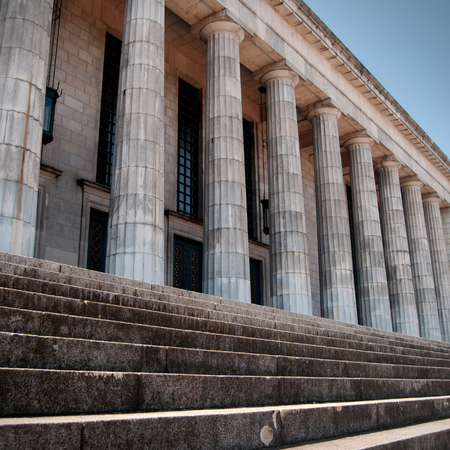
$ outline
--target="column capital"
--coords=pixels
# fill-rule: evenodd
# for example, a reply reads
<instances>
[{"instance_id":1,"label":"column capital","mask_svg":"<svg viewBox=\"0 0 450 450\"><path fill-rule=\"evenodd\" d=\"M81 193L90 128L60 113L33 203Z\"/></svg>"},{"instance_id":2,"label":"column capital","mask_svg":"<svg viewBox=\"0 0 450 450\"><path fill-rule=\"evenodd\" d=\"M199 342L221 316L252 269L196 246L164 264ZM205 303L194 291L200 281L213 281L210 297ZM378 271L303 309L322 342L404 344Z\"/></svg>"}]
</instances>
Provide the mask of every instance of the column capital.
<instances>
[{"instance_id":1,"label":"column capital","mask_svg":"<svg viewBox=\"0 0 450 450\"><path fill-rule=\"evenodd\" d=\"M424 204L436 203L438 204L442 202L442 200L438 195L437 193L430 193L422 196L423 205Z\"/></svg>"},{"instance_id":2,"label":"column capital","mask_svg":"<svg viewBox=\"0 0 450 450\"><path fill-rule=\"evenodd\" d=\"M394 159L385 159L375 164L374 169L377 171L384 169L389 169L396 170L398 171L402 165L400 162Z\"/></svg>"},{"instance_id":3,"label":"column capital","mask_svg":"<svg viewBox=\"0 0 450 450\"><path fill-rule=\"evenodd\" d=\"M408 177L401 180L401 188L413 187L417 187L420 188L424 186L424 184L419 178L415 177Z\"/></svg>"},{"instance_id":4,"label":"column capital","mask_svg":"<svg viewBox=\"0 0 450 450\"><path fill-rule=\"evenodd\" d=\"M307 116L307 120L311 121L314 117L319 116L335 116L337 121L339 119L341 115L341 111L335 107L333 106L320 106L308 112Z\"/></svg>"},{"instance_id":5,"label":"column capital","mask_svg":"<svg viewBox=\"0 0 450 450\"><path fill-rule=\"evenodd\" d=\"M240 44L244 40L245 34L243 28L234 22L219 20L207 24L201 29L200 34L202 40L207 41L208 37L213 34L218 33L227 33L235 35L238 39Z\"/></svg>"},{"instance_id":6,"label":"column capital","mask_svg":"<svg viewBox=\"0 0 450 450\"><path fill-rule=\"evenodd\" d=\"M293 71L288 69L277 69L273 70L270 70L260 77L260 82L265 88L269 82L276 79L283 79L292 81L294 88L298 84L299 80L299 76Z\"/></svg>"},{"instance_id":7,"label":"column capital","mask_svg":"<svg viewBox=\"0 0 450 450\"><path fill-rule=\"evenodd\" d=\"M343 147L347 148L348 149L354 145L367 145L371 147L374 145L374 141L370 136L366 135L355 135L355 136L348 139L343 143Z\"/></svg>"}]
</instances>

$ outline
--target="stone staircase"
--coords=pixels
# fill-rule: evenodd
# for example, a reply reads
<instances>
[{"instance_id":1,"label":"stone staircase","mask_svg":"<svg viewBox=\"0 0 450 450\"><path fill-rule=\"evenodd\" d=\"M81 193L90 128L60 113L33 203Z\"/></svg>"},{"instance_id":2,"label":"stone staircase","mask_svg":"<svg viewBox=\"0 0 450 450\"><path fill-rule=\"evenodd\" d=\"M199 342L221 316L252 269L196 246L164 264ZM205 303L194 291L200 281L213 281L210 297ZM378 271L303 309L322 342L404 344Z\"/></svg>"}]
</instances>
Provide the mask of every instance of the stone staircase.
<instances>
[{"instance_id":1,"label":"stone staircase","mask_svg":"<svg viewBox=\"0 0 450 450\"><path fill-rule=\"evenodd\" d=\"M41 260L0 253L0 449L209 449L259 449L298 445L317 440L334 439L323 443L308 444L300 448L367 449L445 449L450 446L450 387L450 344L327 320L132 280ZM352 438L342 436L366 433ZM378 431L398 427L395 431Z\"/></svg>"}]
</instances>

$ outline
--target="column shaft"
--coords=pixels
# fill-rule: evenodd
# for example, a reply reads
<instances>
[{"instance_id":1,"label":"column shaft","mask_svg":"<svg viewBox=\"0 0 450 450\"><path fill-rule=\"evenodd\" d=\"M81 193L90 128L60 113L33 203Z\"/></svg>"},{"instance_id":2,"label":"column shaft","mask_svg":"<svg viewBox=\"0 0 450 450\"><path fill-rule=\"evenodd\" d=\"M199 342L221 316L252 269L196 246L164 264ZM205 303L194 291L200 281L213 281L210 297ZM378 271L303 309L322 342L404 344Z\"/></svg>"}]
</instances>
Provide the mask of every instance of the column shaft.
<instances>
[{"instance_id":1,"label":"column shaft","mask_svg":"<svg viewBox=\"0 0 450 450\"><path fill-rule=\"evenodd\" d=\"M308 119L313 123L313 136L318 235L319 259L322 310L325 317L351 323L357 323L356 305L353 276L349 220L344 186L337 120L340 113L333 107L323 107L312 111L308 115Z\"/></svg>"},{"instance_id":2,"label":"column shaft","mask_svg":"<svg viewBox=\"0 0 450 450\"><path fill-rule=\"evenodd\" d=\"M392 331L392 322L386 273L377 196L371 149L373 142L369 137L356 137L348 141L343 145L349 150L351 183L352 189L356 255L357 286L359 297L359 305L360 323L367 326Z\"/></svg>"},{"instance_id":3,"label":"column shaft","mask_svg":"<svg viewBox=\"0 0 450 450\"><path fill-rule=\"evenodd\" d=\"M412 269L418 312L421 336L432 339L441 340L441 335L435 289L433 277L429 247L420 187L423 185L420 181L415 180L402 183L402 191L403 201Z\"/></svg>"},{"instance_id":4,"label":"column shaft","mask_svg":"<svg viewBox=\"0 0 450 450\"><path fill-rule=\"evenodd\" d=\"M37 199L46 85L52 18L53 0L35 0L31 1L3 0L0 4L0 226L2 237L0 241L0 251L32 256L34 252Z\"/></svg>"},{"instance_id":5,"label":"column shaft","mask_svg":"<svg viewBox=\"0 0 450 450\"><path fill-rule=\"evenodd\" d=\"M419 323L415 297L407 235L398 170L400 164L394 161L384 161L376 166L379 186L380 204L380 216L382 228L383 241L393 325L394 331L414 336L420 336Z\"/></svg>"},{"instance_id":6,"label":"column shaft","mask_svg":"<svg viewBox=\"0 0 450 450\"><path fill-rule=\"evenodd\" d=\"M164 21L164 0L127 0L125 8L124 26L119 89L118 120L111 195L107 271L114 274L160 284L164 284Z\"/></svg>"},{"instance_id":7,"label":"column shaft","mask_svg":"<svg viewBox=\"0 0 450 450\"><path fill-rule=\"evenodd\" d=\"M298 76L287 70L275 70L264 75L261 80L267 89L267 126L269 162L270 255L270 269L272 304L278 308L312 315L311 292L309 270L302 176L295 97L295 85L298 81Z\"/></svg>"},{"instance_id":8,"label":"column shaft","mask_svg":"<svg viewBox=\"0 0 450 450\"><path fill-rule=\"evenodd\" d=\"M424 210L427 229L435 286L437 303L443 341L450 342L450 275L444 235L443 230L441 214L439 205L440 199L436 197L432 197L424 200Z\"/></svg>"},{"instance_id":9,"label":"column shaft","mask_svg":"<svg viewBox=\"0 0 450 450\"><path fill-rule=\"evenodd\" d=\"M239 44L243 37L243 31L235 24L228 22L216 22L208 25L202 30L202 37L207 40L206 130L205 183L204 239L203 244L203 286L206 293L247 302L251 302L245 179L239 51Z\"/></svg>"}]
</instances>

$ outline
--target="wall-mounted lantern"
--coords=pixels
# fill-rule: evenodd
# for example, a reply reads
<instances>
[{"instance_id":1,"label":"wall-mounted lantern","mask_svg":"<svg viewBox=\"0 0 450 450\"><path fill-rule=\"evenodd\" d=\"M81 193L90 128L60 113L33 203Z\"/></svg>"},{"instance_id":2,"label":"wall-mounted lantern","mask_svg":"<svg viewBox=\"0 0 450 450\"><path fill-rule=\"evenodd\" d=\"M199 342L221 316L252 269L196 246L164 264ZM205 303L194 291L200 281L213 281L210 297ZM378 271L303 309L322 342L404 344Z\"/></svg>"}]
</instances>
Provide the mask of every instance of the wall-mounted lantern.
<instances>
[{"instance_id":1,"label":"wall-mounted lantern","mask_svg":"<svg viewBox=\"0 0 450 450\"><path fill-rule=\"evenodd\" d=\"M43 137L42 141L44 145L45 145L53 141L53 133L55 114L55 109L57 100L60 96L57 89L47 87L46 93L45 104L44 116L43 127Z\"/></svg>"},{"instance_id":2,"label":"wall-mounted lantern","mask_svg":"<svg viewBox=\"0 0 450 450\"><path fill-rule=\"evenodd\" d=\"M57 99L63 94L58 92L59 86L58 82L58 88L54 89L57 57L60 31L62 0L55 0L53 7L53 30L52 47L51 56L53 53L53 48L55 48L54 54L52 87L47 86L46 91L43 126L43 135L42 140L43 146L53 141L53 132L55 116L55 110ZM49 74L48 84L50 84L50 75L51 71L50 69ZM49 68L51 69L51 57L50 58Z\"/></svg>"}]
</instances>

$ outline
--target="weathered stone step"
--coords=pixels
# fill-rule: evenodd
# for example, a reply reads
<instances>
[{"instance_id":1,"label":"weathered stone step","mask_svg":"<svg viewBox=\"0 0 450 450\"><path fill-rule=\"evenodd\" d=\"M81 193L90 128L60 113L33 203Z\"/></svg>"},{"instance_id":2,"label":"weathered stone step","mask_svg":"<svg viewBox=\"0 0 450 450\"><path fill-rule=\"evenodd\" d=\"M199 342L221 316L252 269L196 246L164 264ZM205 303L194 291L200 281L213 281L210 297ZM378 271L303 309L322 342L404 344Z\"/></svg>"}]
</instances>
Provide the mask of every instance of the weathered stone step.
<instances>
[{"instance_id":1,"label":"weathered stone step","mask_svg":"<svg viewBox=\"0 0 450 450\"><path fill-rule=\"evenodd\" d=\"M7 263L18 267L11 272L26 272L37 277L45 275L53 280L60 280L65 277L65 283L94 286L105 291L111 290L120 294L127 294L131 296L158 297L165 302L187 305L195 305L201 312L210 308L215 311L224 312L228 311L232 312L232 322L254 319L278 321L278 328L283 325L287 329L297 328L297 324L317 329L307 331L314 334L322 333L323 327L327 330L339 331L348 334L342 339L366 339L379 343L378 339L384 340L386 345L394 345L415 346L426 349L442 350L446 353L450 352L450 346L444 343L408 336L330 320L318 317L307 316L257 305L251 305L240 302L177 289L165 286L160 286L78 268L51 262L2 253L0 257L4 263L11 260L30 264L26 267ZM388 338L397 342L387 342ZM67 290L67 285L63 289Z\"/></svg>"},{"instance_id":2,"label":"weathered stone step","mask_svg":"<svg viewBox=\"0 0 450 450\"><path fill-rule=\"evenodd\" d=\"M246 336L274 340L282 340L329 347L339 347L380 353L384 352L395 353L407 356L436 358L440 361L431 364L436 366L449 365L450 360L441 358L448 356L444 353L435 351L400 347L398 342L394 345L378 344L371 342L350 340L350 336L344 335L342 340L340 333L333 333L322 330L324 334L332 335L333 337L313 335L297 332L278 330L273 328L285 324L271 323L258 319L250 321L257 326L235 323L228 317L222 317L227 313L214 312L210 311L206 318L202 318L206 311L177 305L169 313L159 310L171 305L163 302L146 300L137 299L133 297L113 295L105 299L106 303L98 302L99 296L93 296L91 291L84 292L83 299L94 297L94 301L82 301L70 298L58 297L46 294L38 294L6 288L0 288L0 301L2 305L43 311L64 312L74 314L133 321L141 323L153 323L157 325L225 334ZM120 303L121 307L115 307L110 303ZM60 285L66 292L68 287ZM125 309L124 304L133 306ZM158 308L156 312L151 306ZM312 329L314 333L320 329ZM149 308L141 310L142 306ZM302 332L306 327L301 327ZM385 340L381 342L392 342ZM409 364L414 363L404 361Z\"/></svg>"},{"instance_id":3,"label":"weathered stone step","mask_svg":"<svg viewBox=\"0 0 450 450\"><path fill-rule=\"evenodd\" d=\"M183 373L209 373L224 374L229 373L245 375L316 376L377 378L397 378L442 379L450 377L450 368L389 364L300 357L294 357L296 344L207 333L134 324L67 315L31 311L0 307L0 329L8 333L13 333L139 344L168 347L167 350L173 359L172 365L178 364L176 371Z\"/></svg>"},{"instance_id":4,"label":"weathered stone step","mask_svg":"<svg viewBox=\"0 0 450 450\"><path fill-rule=\"evenodd\" d=\"M85 450L102 448L115 449L158 449L166 448L206 450L248 450L285 445L290 445L321 439L428 421L450 418L450 396L428 398L373 401L300 405L280 407L266 407L144 413L24 418L0 419L0 441L7 450L21 450L35 448L36 441L45 449L81 449Z\"/></svg>"},{"instance_id":5,"label":"weathered stone step","mask_svg":"<svg viewBox=\"0 0 450 450\"><path fill-rule=\"evenodd\" d=\"M449 448L450 438L450 418L436 421L387 430L373 432L369 433L359 434L357 436L345 437L297 446L287 446L279 447L278 450L376 450L445 450Z\"/></svg>"},{"instance_id":6,"label":"weathered stone step","mask_svg":"<svg viewBox=\"0 0 450 450\"><path fill-rule=\"evenodd\" d=\"M67 314L125 322L153 325L163 327L255 338L260 339L266 339L279 342L279 348L274 348L274 352L288 355L328 359L335 359L386 363L443 367L450 367L450 359L442 359L442 354L420 351L405 350L400 354L388 353L391 347L361 343L355 343L354 347L338 348L339 344L349 345L348 341L341 340L337 342L332 338L319 338L309 339L309 335L262 328L179 315L101 303L91 302L12 290L0 287L0 304L4 306L35 311L54 312L66 312ZM287 352L281 349L281 342L290 343ZM272 346L268 346L265 351L271 353Z\"/></svg>"},{"instance_id":7,"label":"weathered stone step","mask_svg":"<svg viewBox=\"0 0 450 450\"><path fill-rule=\"evenodd\" d=\"M356 379L329 378L204 375L69 370L22 369L0 368L0 417L83 414L143 412L176 410L270 406L309 403L373 400L382 393L384 399L405 396L414 398L446 395L449 391L450 381L420 380Z\"/></svg>"}]
</instances>

